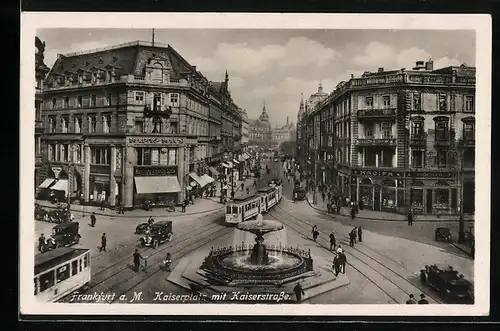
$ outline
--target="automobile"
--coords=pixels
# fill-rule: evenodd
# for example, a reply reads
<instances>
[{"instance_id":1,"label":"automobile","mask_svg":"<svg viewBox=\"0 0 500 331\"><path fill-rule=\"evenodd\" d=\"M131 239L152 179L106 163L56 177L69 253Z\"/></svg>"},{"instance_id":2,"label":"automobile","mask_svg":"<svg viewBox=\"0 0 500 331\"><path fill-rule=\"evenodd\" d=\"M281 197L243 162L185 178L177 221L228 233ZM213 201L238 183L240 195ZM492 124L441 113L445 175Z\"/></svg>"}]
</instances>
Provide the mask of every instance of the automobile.
<instances>
[{"instance_id":1,"label":"automobile","mask_svg":"<svg viewBox=\"0 0 500 331\"><path fill-rule=\"evenodd\" d=\"M148 222L143 222L145 223L141 223L136 227L135 232L135 234L145 234L149 227L150 226Z\"/></svg>"},{"instance_id":2,"label":"automobile","mask_svg":"<svg viewBox=\"0 0 500 331\"><path fill-rule=\"evenodd\" d=\"M430 287L438 293L442 299L450 303L455 303L470 304L474 302L473 286L472 283L465 279L463 275L458 273L452 266L435 264L431 265L427 265L421 270L420 277L422 283Z\"/></svg>"},{"instance_id":3,"label":"automobile","mask_svg":"<svg viewBox=\"0 0 500 331\"><path fill-rule=\"evenodd\" d=\"M300 201L304 200L306 196L306 192L304 188L299 187L295 187L293 191L293 200L296 201Z\"/></svg>"},{"instance_id":4,"label":"automobile","mask_svg":"<svg viewBox=\"0 0 500 331\"><path fill-rule=\"evenodd\" d=\"M53 227L52 231L52 235L46 240L46 244L42 248L42 252L54 249L60 247L68 246L78 244L82 236L79 233L79 222L68 222L59 224Z\"/></svg>"},{"instance_id":5,"label":"automobile","mask_svg":"<svg viewBox=\"0 0 500 331\"><path fill-rule=\"evenodd\" d=\"M435 241L442 241L451 242L452 240L451 233L449 228L441 227L440 228L436 228L435 233Z\"/></svg>"},{"instance_id":6,"label":"automobile","mask_svg":"<svg viewBox=\"0 0 500 331\"><path fill-rule=\"evenodd\" d=\"M172 230L172 221L158 221L160 222L153 223L150 227L148 232L142 237L140 239L141 246L146 247L150 247L154 248L158 247L158 245L171 240L173 235Z\"/></svg>"}]
</instances>

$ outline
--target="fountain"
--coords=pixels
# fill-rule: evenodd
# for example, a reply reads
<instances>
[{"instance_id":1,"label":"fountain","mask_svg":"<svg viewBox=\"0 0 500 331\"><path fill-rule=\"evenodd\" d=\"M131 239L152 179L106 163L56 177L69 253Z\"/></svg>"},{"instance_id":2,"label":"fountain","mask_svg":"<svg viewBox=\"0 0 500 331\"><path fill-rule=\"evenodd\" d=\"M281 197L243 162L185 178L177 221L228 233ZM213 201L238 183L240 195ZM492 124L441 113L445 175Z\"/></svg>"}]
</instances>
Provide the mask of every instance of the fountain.
<instances>
[{"instance_id":1,"label":"fountain","mask_svg":"<svg viewBox=\"0 0 500 331\"><path fill-rule=\"evenodd\" d=\"M281 222L263 219L260 213L256 220L246 221L238 224L238 229L255 235L255 242L253 246L244 244L221 248L212 249L204 261L201 267L206 277L211 279L217 283L228 285L271 285L278 286L290 281L307 276L312 272L313 262L309 251L282 245L272 245L268 248L264 243L264 235L268 233L282 230L284 226Z\"/></svg>"}]
</instances>

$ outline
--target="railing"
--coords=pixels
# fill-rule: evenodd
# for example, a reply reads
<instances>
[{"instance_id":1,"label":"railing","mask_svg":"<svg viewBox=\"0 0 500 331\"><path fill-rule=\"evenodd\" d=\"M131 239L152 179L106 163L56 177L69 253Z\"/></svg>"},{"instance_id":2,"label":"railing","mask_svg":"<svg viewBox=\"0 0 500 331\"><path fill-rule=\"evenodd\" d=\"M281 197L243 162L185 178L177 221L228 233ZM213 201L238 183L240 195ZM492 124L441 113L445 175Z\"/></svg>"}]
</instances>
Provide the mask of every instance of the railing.
<instances>
[{"instance_id":1,"label":"railing","mask_svg":"<svg viewBox=\"0 0 500 331\"><path fill-rule=\"evenodd\" d=\"M427 137L424 135L413 135L415 136L411 136L410 141L410 145L419 146L425 145L427 140Z\"/></svg>"},{"instance_id":2,"label":"railing","mask_svg":"<svg viewBox=\"0 0 500 331\"><path fill-rule=\"evenodd\" d=\"M450 142L451 143L449 138L440 139L436 138L434 142L434 146L441 147L445 147L450 146Z\"/></svg>"},{"instance_id":3,"label":"railing","mask_svg":"<svg viewBox=\"0 0 500 331\"><path fill-rule=\"evenodd\" d=\"M473 137L469 137L465 138L462 138L458 141L458 145L462 147L475 147L475 138Z\"/></svg>"},{"instance_id":4,"label":"railing","mask_svg":"<svg viewBox=\"0 0 500 331\"><path fill-rule=\"evenodd\" d=\"M361 118L366 117L364 118L371 117L378 117L391 116L391 117L396 115L396 108L384 108L380 109L362 109L358 110L357 115L357 116Z\"/></svg>"},{"instance_id":5,"label":"railing","mask_svg":"<svg viewBox=\"0 0 500 331\"><path fill-rule=\"evenodd\" d=\"M358 138L357 141L357 145L360 146L395 146L396 144L396 139L393 137L384 138L380 137L375 137L377 138Z\"/></svg>"},{"instance_id":6,"label":"railing","mask_svg":"<svg viewBox=\"0 0 500 331\"><path fill-rule=\"evenodd\" d=\"M451 84L452 82L452 76L450 75L436 74L429 73L425 74L421 73L409 73L407 79L409 84L410 83L435 84Z\"/></svg>"}]
</instances>

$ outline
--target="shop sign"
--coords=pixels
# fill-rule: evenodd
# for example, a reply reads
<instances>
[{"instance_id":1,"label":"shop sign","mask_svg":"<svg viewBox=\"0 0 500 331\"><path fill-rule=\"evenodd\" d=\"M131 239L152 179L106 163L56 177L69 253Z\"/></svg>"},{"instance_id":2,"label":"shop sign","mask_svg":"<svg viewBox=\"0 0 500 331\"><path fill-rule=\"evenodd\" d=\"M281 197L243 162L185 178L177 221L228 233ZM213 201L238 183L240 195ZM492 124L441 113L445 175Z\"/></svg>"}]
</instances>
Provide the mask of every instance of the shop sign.
<instances>
[{"instance_id":1,"label":"shop sign","mask_svg":"<svg viewBox=\"0 0 500 331\"><path fill-rule=\"evenodd\" d=\"M403 177L405 173L397 171L392 171L366 170L352 170L352 174L354 175L363 176L384 177Z\"/></svg>"},{"instance_id":2,"label":"shop sign","mask_svg":"<svg viewBox=\"0 0 500 331\"><path fill-rule=\"evenodd\" d=\"M423 172L411 172L409 173L409 177L414 178L454 178L455 174L456 173L450 172L432 172L427 171Z\"/></svg>"},{"instance_id":3,"label":"shop sign","mask_svg":"<svg viewBox=\"0 0 500 331\"><path fill-rule=\"evenodd\" d=\"M159 167L137 166L135 167L134 168L134 176L177 176L177 166Z\"/></svg>"},{"instance_id":4,"label":"shop sign","mask_svg":"<svg viewBox=\"0 0 500 331\"><path fill-rule=\"evenodd\" d=\"M152 145L158 144L177 145L181 145L186 141L182 138L170 137L128 137L128 143L133 144L145 144L149 145L154 144Z\"/></svg>"}]
</instances>

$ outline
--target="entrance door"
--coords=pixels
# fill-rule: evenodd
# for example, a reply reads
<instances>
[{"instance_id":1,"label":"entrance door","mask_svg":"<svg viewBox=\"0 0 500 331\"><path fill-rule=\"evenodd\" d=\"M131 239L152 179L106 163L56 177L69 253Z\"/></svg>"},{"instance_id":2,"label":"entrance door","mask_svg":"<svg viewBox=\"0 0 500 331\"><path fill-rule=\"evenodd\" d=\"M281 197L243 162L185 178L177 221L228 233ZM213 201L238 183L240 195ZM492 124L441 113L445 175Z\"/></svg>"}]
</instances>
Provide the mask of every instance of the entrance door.
<instances>
[{"instance_id":1,"label":"entrance door","mask_svg":"<svg viewBox=\"0 0 500 331\"><path fill-rule=\"evenodd\" d=\"M376 211L380 211L381 203L380 199L381 193L381 187L377 185L374 185L374 210Z\"/></svg>"},{"instance_id":2,"label":"entrance door","mask_svg":"<svg viewBox=\"0 0 500 331\"><path fill-rule=\"evenodd\" d=\"M428 214L432 214L433 208L433 190L431 189L427 189L426 200L426 211Z\"/></svg>"},{"instance_id":3,"label":"entrance door","mask_svg":"<svg viewBox=\"0 0 500 331\"><path fill-rule=\"evenodd\" d=\"M475 205L475 191L474 182L464 182L463 202L463 206L464 212L470 214L474 213Z\"/></svg>"}]
</instances>

